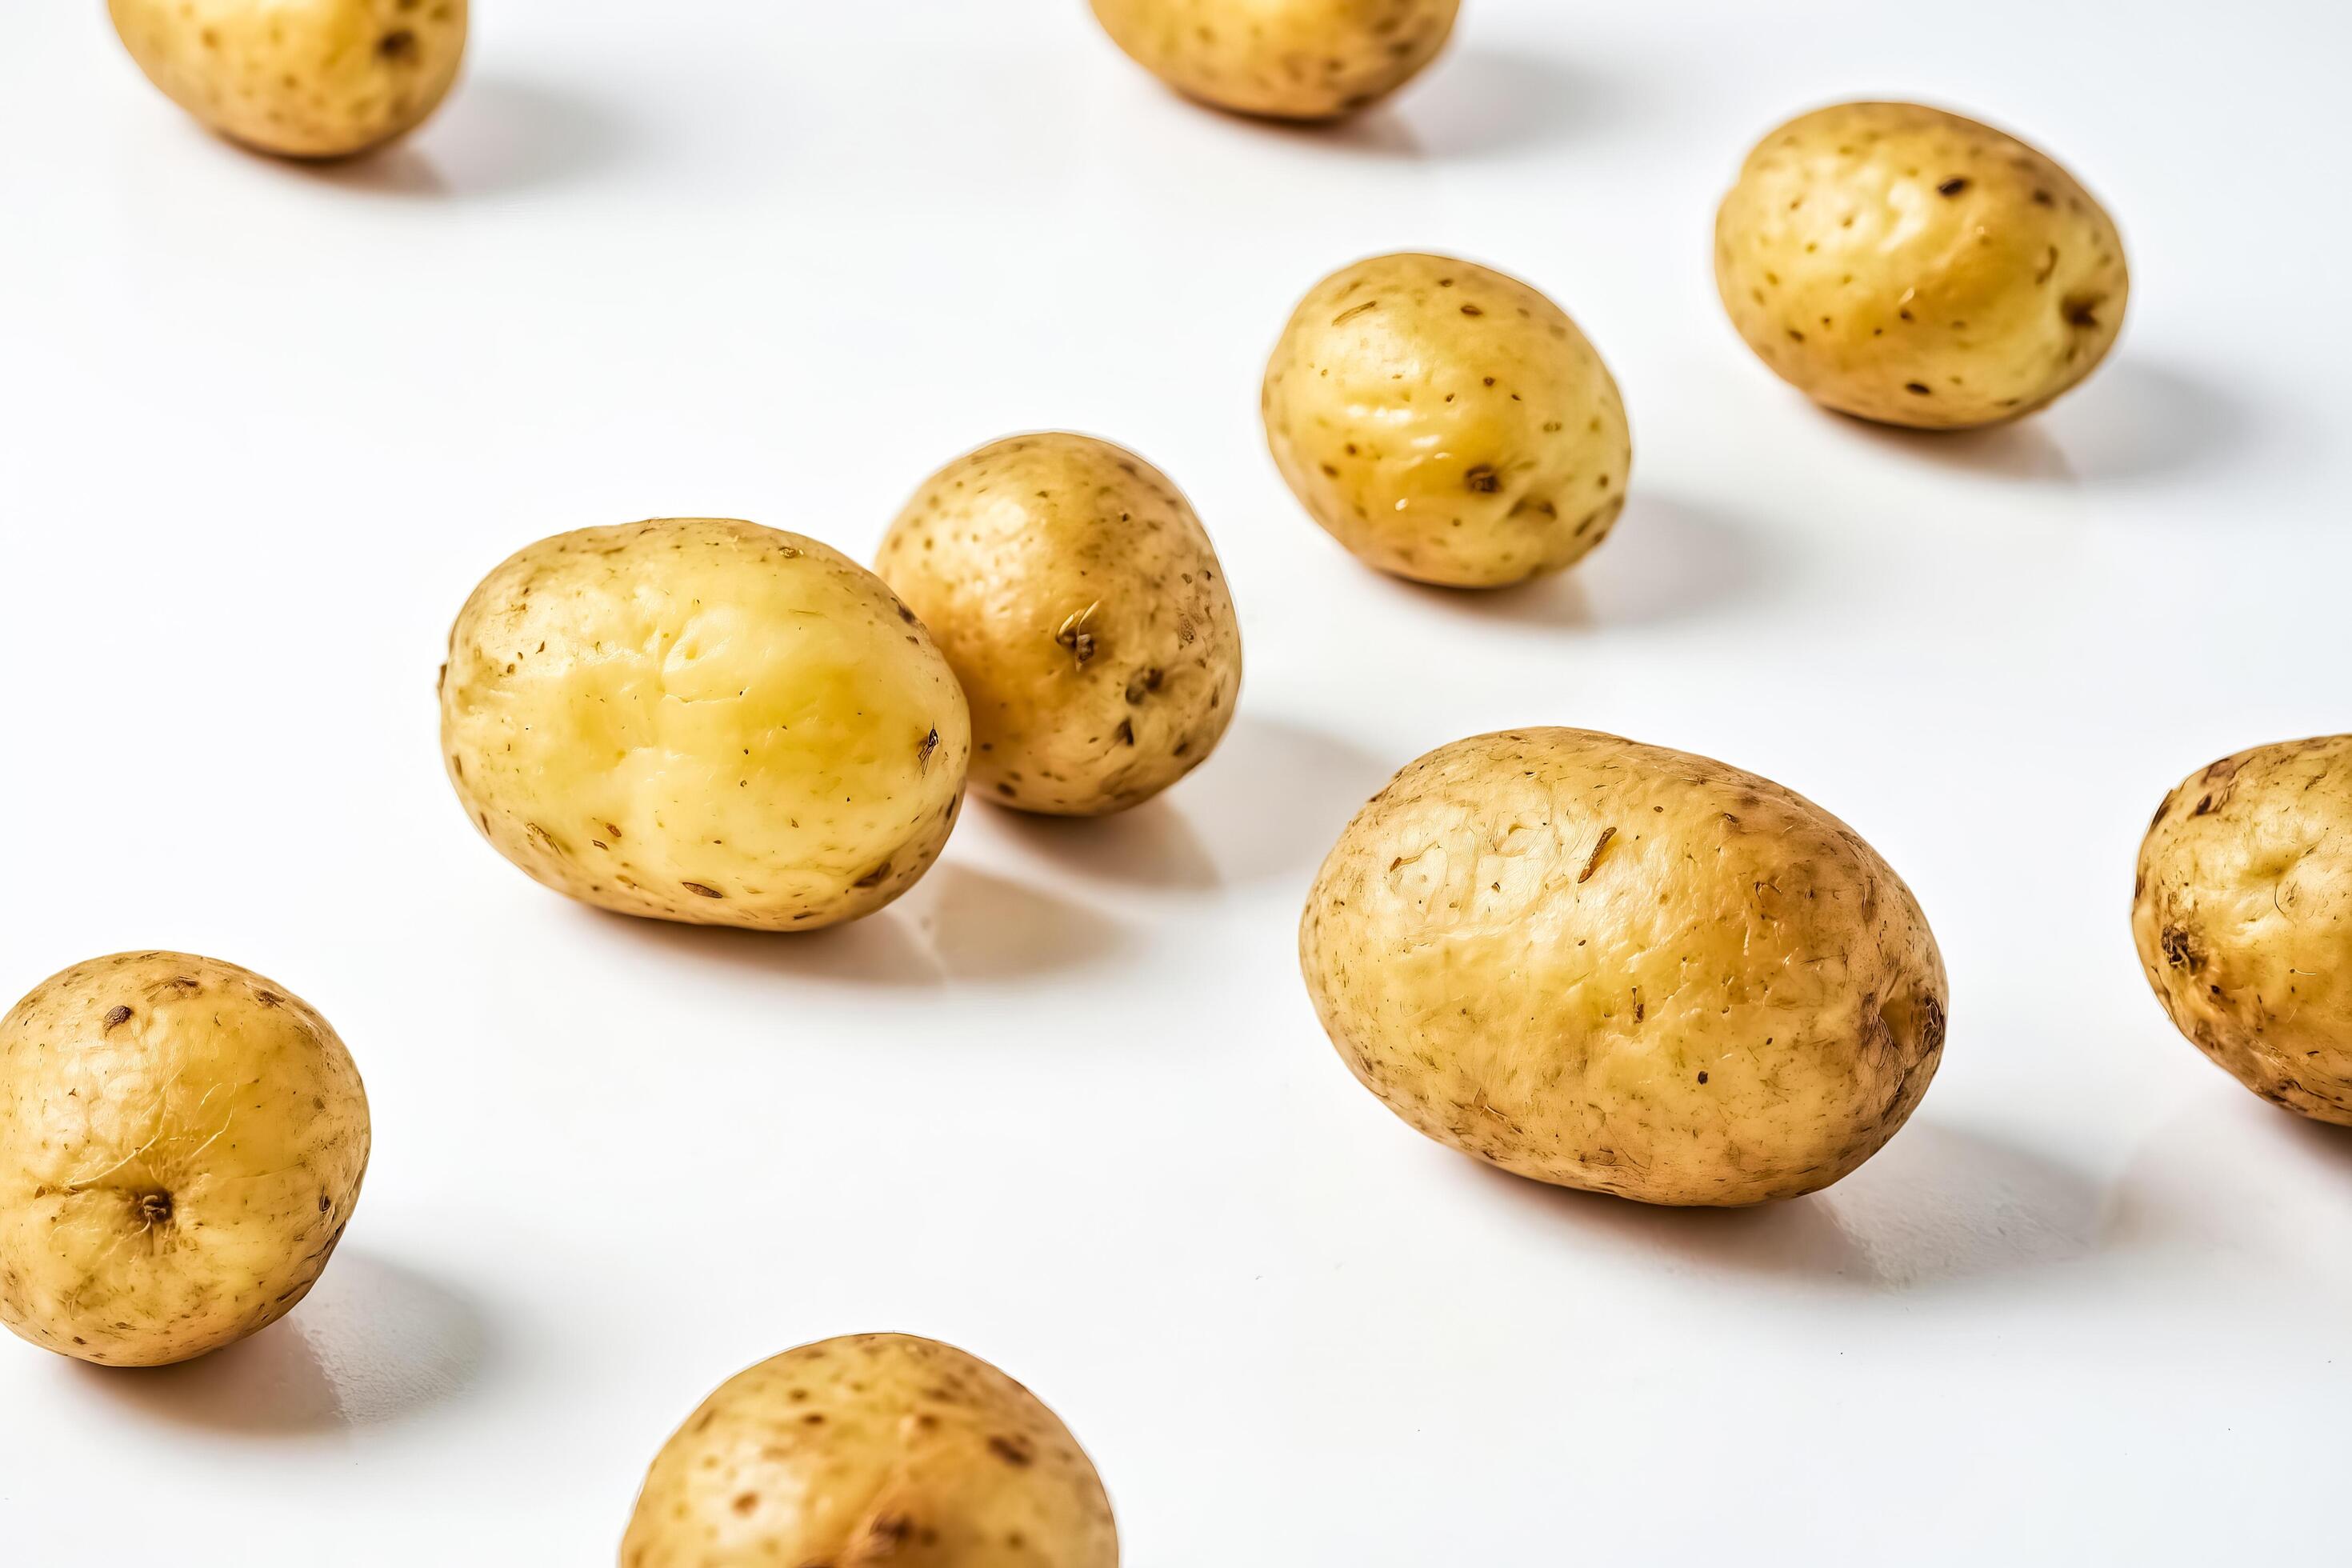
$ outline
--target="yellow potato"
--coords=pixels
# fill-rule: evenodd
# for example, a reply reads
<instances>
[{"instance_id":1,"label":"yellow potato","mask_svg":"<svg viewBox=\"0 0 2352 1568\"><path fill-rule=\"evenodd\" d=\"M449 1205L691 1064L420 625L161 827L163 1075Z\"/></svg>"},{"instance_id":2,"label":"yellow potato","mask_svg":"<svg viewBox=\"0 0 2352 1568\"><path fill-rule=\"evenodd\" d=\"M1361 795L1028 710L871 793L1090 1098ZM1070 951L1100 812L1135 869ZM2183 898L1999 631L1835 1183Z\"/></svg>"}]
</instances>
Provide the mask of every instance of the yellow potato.
<instances>
[{"instance_id":1,"label":"yellow potato","mask_svg":"<svg viewBox=\"0 0 2352 1568\"><path fill-rule=\"evenodd\" d=\"M91 1363L138 1367L184 1361L232 1343L278 1321L304 1298L333 1253L358 1198L372 1144L368 1107L361 1079L344 1046L322 1016L283 988L234 964L181 953L148 951L90 960L49 977L0 1019L0 1321L31 1343Z\"/></svg>"},{"instance_id":2,"label":"yellow potato","mask_svg":"<svg viewBox=\"0 0 2352 1568\"><path fill-rule=\"evenodd\" d=\"M1321 1021L1353 1073L1393 1111L1423 1133L1505 1169L1546 1182L1667 1205L1741 1205L1824 1188L1859 1166L1905 1122L1929 1084L1946 1036L1947 984L1939 952L1919 908L1899 877L1851 828L1784 787L1716 762L1584 730L1535 729L1473 737L1438 749L1404 769L1349 825L1320 870L1301 924L1302 967Z\"/></svg>"},{"instance_id":3,"label":"yellow potato","mask_svg":"<svg viewBox=\"0 0 2352 1568\"><path fill-rule=\"evenodd\" d=\"M1443 48L1454 26L1461 0L1093 0L1095 14L1119 48L1177 90L1212 105L1242 113L1286 120L1322 121L1350 114L1389 95L1423 69Z\"/></svg>"},{"instance_id":4,"label":"yellow potato","mask_svg":"<svg viewBox=\"0 0 2352 1568\"><path fill-rule=\"evenodd\" d=\"M2222 759L2189 776L2160 804L2140 850L2131 921L2146 974L2172 1021L2200 1049L2266 1100L2321 1121L2352 1126L2352 733L2263 746Z\"/></svg>"},{"instance_id":5,"label":"yellow potato","mask_svg":"<svg viewBox=\"0 0 2352 1568\"><path fill-rule=\"evenodd\" d=\"M521 550L478 585L456 621L441 683L443 748L450 778L470 817L504 856L547 886L606 910L694 923L804 931L856 918L886 905L922 875L945 844L960 806L971 740L966 705L949 668L914 616L878 578L835 550L798 535L733 520L671 519L561 534Z\"/></svg>"},{"instance_id":6,"label":"yellow potato","mask_svg":"<svg viewBox=\"0 0 2352 1568\"><path fill-rule=\"evenodd\" d=\"M1028 1391L990 1364L941 1342L899 1334L865 1334L808 1344L752 1367L719 1388L667 1442L653 1463L621 1548L621 1568L1115 1568L1119 1557L1111 1509L1095 1468L1060 1421Z\"/></svg>"},{"instance_id":7,"label":"yellow potato","mask_svg":"<svg viewBox=\"0 0 2352 1568\"><path fill-rule=\"evenodd\" d=\"M2063 167L2024 142L1968 119L1916 104L1860 102L1818 110L1780 127L1755 148L1717 214L1716 267L1720 295L1739 333L1772 370L1822 405L1870 420L1929 429L1975 426L2019 416L2044 405L2087 376L2112 346L2123 321L2129 286L2122 242L2107 214Z\"/></svg>"},{"instance_id":8,"label":"yellow potato","mask_svg":"<svg viewBox=\"0 0 2352 1568\"><path fill-rule=\"evenodd\" d=\"M1192 507L1165 476L1131 452L1089 437L1049 432L1003 439L958 459L928 479L887 534L876 565L938 640L973 710L973 782L985 797L1019 809L1058 815L1097 815L1129 808L1166 788L1205 759L1230 724L1242 670L1239 629L1221 564Z\"/></svg>"},{"instance_id":9,"label":"yellow potato","mask_svg":"<svg viewBox=\"0 0 2352 1568\"><path fill-rule=\"evenodd\" d=\"M117 32L142 69L165 94L213 131L257 150L300 158L338 158L382 145L417 126L436 108L457 78L467 34L467 0L109 0Z\"/></svg>"},{"instance_id":10,"label":"yellow potato","mask_svg":"<svg viewBox=\"0 0 2352 1568\"><path fill-rule=\"evenodd\" d=\"M1581 558L1605 537L1622 509L1632 454L1624 406L1606 364L1570 318L1534 288L1483 267L1442 257L1404 253L1364 260L1328 277L1308 294L1289 321L1265 374L1262 405L1269 445L1285 479L1315 520L1367 563L1400 576L1449 586L1497 587L1564 568Z\"/></svg>"}]
</instances>

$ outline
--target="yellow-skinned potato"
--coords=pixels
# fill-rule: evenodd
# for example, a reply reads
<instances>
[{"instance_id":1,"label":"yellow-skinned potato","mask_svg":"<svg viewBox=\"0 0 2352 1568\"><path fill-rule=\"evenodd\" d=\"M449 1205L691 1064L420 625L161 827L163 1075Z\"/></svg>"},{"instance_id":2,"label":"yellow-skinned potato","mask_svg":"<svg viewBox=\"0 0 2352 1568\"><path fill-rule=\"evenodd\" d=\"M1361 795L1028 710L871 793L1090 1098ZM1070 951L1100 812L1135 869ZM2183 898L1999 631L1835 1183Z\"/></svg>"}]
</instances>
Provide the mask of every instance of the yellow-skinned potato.
<instances>
[{"instance_id":1,"label":"yellow-skinned potato","mask_svg":"<svg viewBox=\"0 0 2352 1568\"><path fill-rule=\"evenodd\" d=\"M856 918L886 905L922 875L946 841L960 806L971 741L966 704L946 663L911 611L864 567L814 540L731 519L669 519L555 535L520 551L483 580L457 619L441 682L443 749L450 778L470 818L501 853L546 886L611 910L694 923L805 931Z\"/></svg>"},{"instance_id":2,"label":"yellow-skinned potato","mask_svg":"<svg viewBox=\"0 0 2352 1568\"><path fill-rule=\"evenodd\" d=\"M147 951L90 960L49 977L0 1019L0 1321L33 1344L101 1365L148 1366L184 1361L226 1345L277 1321L304 1298L331 1256L358 1198L372 1144L367 1099L351 1056L324 1018L288 990L233 964L182 953Z\"/></svg>"},{"instance_id":3,"label":"yellow-skinned potato","mask_svg":"<svg viewBox=\"0 0 2352 1568\"><path fill-rule=\"evenodd\" d=\"M2139 853L2131 922L2146 975L2174 1024L2201 1050L2264 1100L2317 1121L2352 1126L2352 734L2265 745L2218 761L2184 780L2159 805Z\"/></svg>"},{"instance_id":4,"label":"yellow-skinned potato","mask_svg":"<svg viewBox=\"0 0 2352 1568\"><path fill-rule=\"evenodd\" d=\"M1242 669L1239 628L1220 562L1192 508L1163 474L1132 453L1091 437L1050 432L1006 438L957 459L928 479L886 535L877 563L880 574L914 608L954 669L973 712L972 783L984 797L1026 811L1089 816L1128 808L1160 792L1205 760L1231 722Z\"/></svg>"},{"instance_id":5,"label":"yellow-skinned potato","mask_svg":"<svg viewBox=\"0 0 2352 1568\"><path fill-rule=\"evenodd\" d=\"M1942 110L1907 103L1858 102L1825 108L1793 120L1759 142L1718 212L1715 264L1720 295L1739 333L1775 373L1825 406L1877 422L1931 429L1977 426L2018 416L2042 406L2085 378L2112 347L2124 318L2129 282L2122 241L2106 213L2061 165L2007 133Z\"/></svg>"},{"instance_id":6,"label":"yellow-skinned potato","mask_svg":"<svg viewBox=\"0 0 2352 1568\"><path fill-rule=\"evenodd\" d=\"M1948 1005L1945 969L1925 919L1904 882L1853 829L1784 787L1711 760L1583 730L1534 729L1474 737L1437 749L1403 770L1349 825L1320 870L1301 924L1302 967L1320 1018L1350 1070L1395 1113L1426 1135L1522 1176L1664 1205L1740 1205L1812 1192L1851 1173L1895 1132L1921 1099L1941 1057Z\"/></svg>"},{"instance_id":7,"label":"yellow-skinned potato","mask_svg":"<svg viewBox=\"0 0 2352 1568\"><path fill-rule=\"evenodd\" d=\"M1559 570L1580 559L1606 536L1623 507L1632 452L1624 405L1605 363L1571 319L1533 287L1484 267L1443 257L1403 253L1360 261L1321 281L1297 308L1270 361L1262 393L1268 445L1286 480L1313 518L1364 562L1396 575L1448 586L1492 588Z\"/></svg>"},{"instance_id":8,"label":"yellow-skinned potato","mask_svg":"<svg viewBox=\"0 0 2352 1568\"><path fill-rule=\"evenodd\" d=\"M136 63L165 94L213 131L259 151L305 159L347 156L381 145L417 126L436 108L456 79L467 36L467 0L109 0L114 26Z\"/></svg>"},{"instance_id":9,"label":"yellow-skinned potato","mask_svg":"<svg viewBox=\"0 0 2352 1568\"><path fill-rule=\"evenodd\" d=\"M1211 105L1242 113L1279 119L1318 121L1345 116L1382 99L1412 79L1440 52L1451 34L1461 0L1093 0L1095 13L1114 41L1130 57L1179 91Z\"/></svg>"},{"instance_id":10,"label":"yellow-skinned potato","mask_svg":"<svg viewBox=\"0 0 2352 1568\"><path fill-rule=\"evenodd\" d=\"M1119 1557L1111 1509L1095 1468L1061 1422L1026 1389L990 1364L942 1342L900 1334L865 1334L810 1343L754 1366L719 1387L667 1442L653 1463L621 1548L621 1568L1115 1568Z\"/></svg>"}]
</instances>

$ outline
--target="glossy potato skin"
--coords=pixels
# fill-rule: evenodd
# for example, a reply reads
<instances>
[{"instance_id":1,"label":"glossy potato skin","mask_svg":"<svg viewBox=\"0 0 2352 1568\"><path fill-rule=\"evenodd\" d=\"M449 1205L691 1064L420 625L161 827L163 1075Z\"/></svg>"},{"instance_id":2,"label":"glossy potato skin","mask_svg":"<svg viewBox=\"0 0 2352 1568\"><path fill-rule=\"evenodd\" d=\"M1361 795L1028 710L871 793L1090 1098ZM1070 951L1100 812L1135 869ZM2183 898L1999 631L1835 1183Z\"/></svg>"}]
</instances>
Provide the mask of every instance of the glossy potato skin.
<instances>
[{"instance_id":1,"label":"glossy potato skin","mask_svg":"<svg viewBox=\"0 0 2352 1568\"><path fill-rule=\"evenodd\" d=\"M349 1052L320 1015L286 989L231 963L175 952L144 951L90 960L49 977L0 1019L0 1321L31 1343L97 1364L147 1367L186 1360L229 1344L274 1322L302 1300L330 1259L357 1202L372 1147L367 1097Z\"/></svg>"},{"instance_id":2,"label":"glossy potato skin","mask_svg":"<svg viewBox=\"0 0 2352 1568\"><path fill-rule=\"evenodd\" d=\"M1087 436L1050 432L1003 439L958 459L928 479L887 533L876 563L880 575L914 608L954 669L972 710L972 786L982 796L1024 811L1086 816L1123 810L1158 794L1205 760L1231 723L1241 675L1240 631L1221 563L1192 506L1164 475L1130 451Z\"/></svg>"},{"instance_id":3,"label":"glossy potato skin","mask_svg":"<svg viewBox=\"0 0 2352 1568\"><path fill-rule=\"evenodd\" d=\"M1316 521L1365 563L1400 576L1453 587L1495 587L1559 570L1580 560L1606 536L1623 508L1632 452L1624 405L1606 364L1570 319L1534 288L1484 267L1434 255L1403 254L1370 258L1332 274L1307 295L1286 327L1265 375L1262 403L1268 444L1286 481Z\"/></svg>"},{"instance_id":4,"label":"glossy potato skin","mask_svg":"<svg viewBox=\"0 0 2352 1568\"><path fill-rule=\"evenodd\" d=\"M449 777L468 816L501 854L545 885L603 909L672 921L767 930L811 930L872 913L914 884L944 846L960 807L971 738L966 705L951 672L912 612L863 566L814 540L731 519L668 519L556 535L517 552L479 584L457 619L441 682L442 744Z\"/></svg>"},{"instance_id":5,"label":"glossy potato skin","mask_svg":"<svg viewBox=\"0 0 2352 1568\"><path fill-rule=\"evenodd\" d=\"M1429 65L1449 39L1460 0L1093 0L1095 14L1112 38L1128 55L1179 91L1214 107L1259 117L1312 121L1345 117L1385 98Z\"/></svg>"},{"instance_id":6,"label":"glossy potato skin","mask_svg":"<svg viewBox=\"0 0 2352 1568\"><path fill-rule=\"evenodd\" d=\"M1775 373L1825 406L1876 422L1928 429L1966 428L2015 418L2043 406L2089 375L2113 345L2124 318L2129 281L2122 240L2106 213L2062 166L2007 133L1945 111L1913 104L1865 102L1823 108L1786 123L1759 142L1718 210L1715 264L1720 295L1739 334Z\"/></svg>"},{"instance_id":7,"label":"glossy potato skin","mask_svg":"<svg viewBox=\"0 0 2352 1568\"><path fill-rule=\"evenodd\" d=\"M2352 734L2260 746L2218 761L2184 780L2159 805L2139 852L2131 919L2135 942L2148 981L2175 1026L2203 1052L2265 1100L2318 1121L2352 1127Z\"/></svg>"},{"instance_id":8,"label":"glossy potato skin","mask_svg":"<svg viewBox=\"0 0 2352 1568\"><path fill-rule=\"evenodd\" d=\"M620 1551L621 1568L1116 1568L1119 1552L1110 1505L1093 1466L1060 1421L1027 1390L990 1364L942 1342L900 1334L864 1334L804 1345L745 1371L717 1390L666 1444L652 1465Z\"/></svg>"},{"instance_id":9,"label":"glossy potato skin","mask_svg":"<svg viewBox=\"0 0 2352 1568\"><path fill-rule=\"evenodd\" d=\"M1519 1175L1660 1205L1738 1205L1811 1193L1852 1172L1900 1128L1929 1085L1945 1039L1948 988L1937 947L1910 891L1879 856L1844 824L1779 784L1707 759L1583 730L1532 729L1473 737L1438 749L1404 769L1349 825L1320 870L1301 924L1302 967L1320 1018L1350 1070L1394 1112L1427 1135Z\"/></svg>"}]
</instances>

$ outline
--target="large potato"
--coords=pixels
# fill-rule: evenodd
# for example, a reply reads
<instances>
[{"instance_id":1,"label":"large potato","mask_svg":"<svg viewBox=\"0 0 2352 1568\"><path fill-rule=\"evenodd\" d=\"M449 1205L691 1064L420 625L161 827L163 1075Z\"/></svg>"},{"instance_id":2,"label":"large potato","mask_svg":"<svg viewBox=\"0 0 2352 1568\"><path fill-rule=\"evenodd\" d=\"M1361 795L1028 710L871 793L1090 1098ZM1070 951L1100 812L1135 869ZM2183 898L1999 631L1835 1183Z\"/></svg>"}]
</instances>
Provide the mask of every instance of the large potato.
<instances>
[{"instance_id":1,"label":"large potato","mask_svg":"<svg viewBox=\"0 0 2352 1568\"><path fill-rule=\"evenodd\" d=\"M378 146L415 128L435 110L456 79L467 33L467 0L109 0L114 26L136 62L155 85L199 121L224 136L262 151L303 158L341 157Z\"/></svg>"},{"instance_id":2,"label":"large potato","mask_svg":"<svg viewBox=\"0 0 2352 1568\"><path fill-rule=\"evenodd\" d=\"M1326 279L1307 296L1286 328L1265 376L1262 403L1268 442L1285 479L1315 520L1367 563L1401 576L1449 586L1498 586L1560 569L1580 559L1606 535L1623 507L1632 451L1624 407L1610 371L1573 321L1545 296L1520 281L1477 265L1432 255L1401 254L1363 260Z\"/></svg>"},{"instance_id":3,"label":"large potato","mask_svg":"<svg viewBox=\"0 0 2352 1568\"><path fill-rule=\"evenodd\" d=\"M2261 746L2223 759L2189 776L2158 806L2139 853L2131 924L2147 979L2175 1026L2204 1052L2266 1100L2322 1121L2352 1126L2352 734Z\"/></svg>"},{"instance_id":4,"label":"large potato","mask_svg":"<svg viewBox=\"0 0 2352 1568\"><path fill-rule=\"evenodd\" d=\"M1349 825L1320 870L1301 924L1302 967L1321 1020L1352 1072L1396 1113L1425 1134L1526 1177L1661 1204L1734 1205L1805 1194L1836 1182L1873 1154L1910 1116L1937 1067L1947 1026L1946 973L1927 922L1906 885L1872 848L1839 820L1780 785L1707 759L1578 729L1535 729L1474 737L1437 749L1403 770Z\"/></svg>"},{"instance_id":5,"label":"large potato","mask_svg":"<svg viewBox=\"0 0 2352 1568\"><path fill-rule=\"evenodd\" d=\"M1020 809L1059 815L1097 815L1129 808L1166 788L1204 760L1231 722L1242 668L1239 629L1221 564L1192 507L1163 474L1130 452L1087 436L1050 433L1006 438L958 459L928 479L886 535L877 564L881 576L910 604L941 647L972 709L974 783L986 797Z\"/></svg>"},{"instance_id":6,"label":"large potato","mask_svg":"<svg viewBox=\"0 0 2352 1568\"><path fill-rule=\"evenodd\" d=\"M836 551L798 535L733 520L671 519L570 532L526 547L477 587L455 623L441 682L442 736L448 773L470 817L503 855L547 886L604 909L682 921L775 930L813 929L856 918L886 905L923 874L945 843L959 810L970 744L966 704L952 674L919 623L880 580Z\"/></svg>"},{"instance_id":7,"label":"large potato","mask_svg":"<svg viewBox=\"0 0 2352 1568\"><path fill-rule=\"evenodd\" d=\"M941 1342L900 1334L866 1334L811 1343L754 1366L719 1387L666 1444L653 1463L622 1545L621 1568L1114 1568L1119 1557L1110 1506L1093 1466L1060 1421L1027 1390L992 1365Z\"/></svg>"},{"instance_id":8,"label":"large potato","mask_svg":"<svg viewBox=\"0 0 2352 1568\"><path fill-rule=\"evenodd\" d=\"M1129 56L1178 90L1209 104L1238 112L1280 119L1318 121L1345 116L1379 100L1413 77L1439 53L1451 33L1461 0L1093 0L1095 13L1114 41Z\"/></svg>"},{"instance_id":9,"label":"large potato","mask_svg":"<svg viewBox=\"0 0 2352 1568\"><path fill-rule=\"evenodd\" d=\"M2116 340L2129 288L2122 241L2105 212L2064 169L2033 148L1997 130L1945 111L1907 103L1857 102L1814 110L1776 130L1756 147L1717 213L1716 266L1719 292L1738 331L1769 367L1822 405L1871 420L1930 429L1974 426L2014 417L2044 405L2089 374Z\"/></svg>"},{"instance_id":10,"label":"large potato","mask_svg":"<svg viewBox=\"0 0 2352 1568\"><path fill-rule=\"evenodd\" d=\"M145 1366L183 1361L229 1344L276 1321L303 1299L331 1258L357 1202L371 1148L370 1113L361 1079L342 1043L319 1013L282 987L226 962L150 951L89 960L49 977L0 1019L0 1321L31 1343L92 1363Z\"/></svg>"}]
</instances>

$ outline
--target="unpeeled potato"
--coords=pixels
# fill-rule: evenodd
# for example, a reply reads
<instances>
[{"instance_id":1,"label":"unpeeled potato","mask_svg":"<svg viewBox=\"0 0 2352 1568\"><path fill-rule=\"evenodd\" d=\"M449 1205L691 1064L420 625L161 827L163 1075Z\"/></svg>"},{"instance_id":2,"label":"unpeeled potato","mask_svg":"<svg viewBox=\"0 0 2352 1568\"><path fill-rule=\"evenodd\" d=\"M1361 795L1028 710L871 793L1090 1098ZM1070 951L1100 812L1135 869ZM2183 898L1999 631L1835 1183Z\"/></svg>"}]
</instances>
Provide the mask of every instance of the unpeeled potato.
<instances>
[{"instance_id":1,"label":"unpeeled potato","mask_svg":"<svg viewBox=\"0 0 2352 1568\"><path fill-rule=\"evenodd\" d=\"M1454 26L1461 0L1093 0L1095 14L1114 41L1133 58L1188 97L1233 111L1277 119L1322 121L1355 112L1384 98L1415 76L1444 48Z\"/></svg>"}]
</instances>

